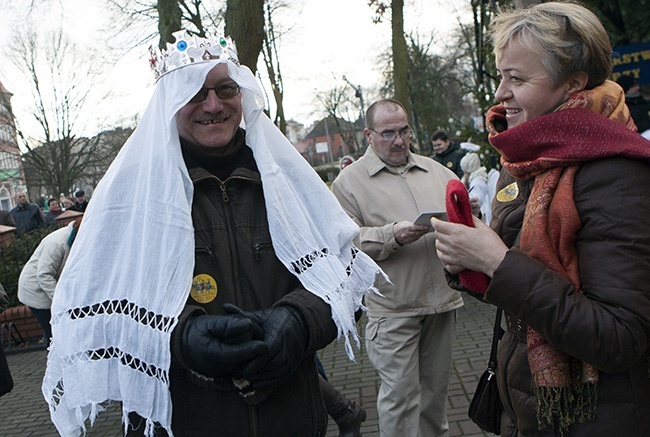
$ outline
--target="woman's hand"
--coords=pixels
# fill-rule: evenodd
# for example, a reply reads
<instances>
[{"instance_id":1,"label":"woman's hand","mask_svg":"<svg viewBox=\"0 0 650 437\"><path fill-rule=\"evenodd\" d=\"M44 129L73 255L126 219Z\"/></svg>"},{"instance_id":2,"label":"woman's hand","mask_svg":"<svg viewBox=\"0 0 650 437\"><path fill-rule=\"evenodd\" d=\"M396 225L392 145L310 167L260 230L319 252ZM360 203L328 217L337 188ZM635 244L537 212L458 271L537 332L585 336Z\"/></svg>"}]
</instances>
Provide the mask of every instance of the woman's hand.
<instances>
[{"instance_id":1,"label":"woman's hand","mask_svg":"<svg viewBox=\"0 0 650 437\"><path fill-rule=\"evenodd\" d=\"M494 272L503 260L508 249L501 239L495 232L476 217L473 217L474 228L460 224L447 222L432 218L431 224L435 231L437 253L446 270L454 274L466 269L482 272L492 277Z\"/></svg>"}]
</instances>

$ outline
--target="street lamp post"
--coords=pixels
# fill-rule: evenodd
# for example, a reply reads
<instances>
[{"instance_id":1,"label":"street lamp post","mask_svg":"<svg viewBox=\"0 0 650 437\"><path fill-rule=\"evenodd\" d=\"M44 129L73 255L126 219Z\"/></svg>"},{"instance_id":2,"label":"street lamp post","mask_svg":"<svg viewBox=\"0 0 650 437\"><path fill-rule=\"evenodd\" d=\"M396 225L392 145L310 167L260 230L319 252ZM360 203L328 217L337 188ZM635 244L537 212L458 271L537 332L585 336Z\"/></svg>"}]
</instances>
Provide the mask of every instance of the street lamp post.
<instances>
[{"instance_id":1,"label":"street lamp post","mask_svg":"<svg viewBox=\"0 0 650 437\"><path fill-rule=\"evenodd\" d=\"M366 127L365 113L363 93L362 90L361 85L357 85L356 87L349 81L345 75L342 76L343 80L351 86L355 91L355 97L359 98L360 102L360 108L361 108L360 112L362 124L362 128L365 129ZM364 146L367 146L365 136L364 134L363 140Z\"/></svg>"},{"instance_id":2,"label":"street lamp post","mask_svg":"<svg viewBox=\"0 0 650 437\"><path fill-rule=\"evenodd\" d=\"M342 79L351 86L355 91L355 97L359 98L360 99L360 103L361 111L360 111L362 123L363 123L363 126L364 130L366 126L365 119L365 114L364 101L362 89L360 85L355 86L349 81L345 75L343 75Z\"/></svg>"}]
</instances>

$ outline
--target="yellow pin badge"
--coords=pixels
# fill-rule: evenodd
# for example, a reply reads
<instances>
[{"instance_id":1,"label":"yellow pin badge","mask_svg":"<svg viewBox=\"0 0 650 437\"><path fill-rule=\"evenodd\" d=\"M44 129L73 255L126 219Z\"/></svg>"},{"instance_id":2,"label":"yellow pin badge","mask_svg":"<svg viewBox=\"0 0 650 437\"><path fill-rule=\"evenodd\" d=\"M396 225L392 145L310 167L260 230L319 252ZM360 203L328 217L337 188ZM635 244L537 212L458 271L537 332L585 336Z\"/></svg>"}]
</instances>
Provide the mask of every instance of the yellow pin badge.
<instances>
[{"instance_id":1,"label":"yellow pin badge","mask_svg":"<svg viewBox=\"0 0 650 437\"><path fill-rule=\"evenodd\" d=\"M195 301L199 303L208 303L212 301L216 298L218 291L217 283L213 277L207 274L199 274L193 278L190 294Z\"/></svg>"},{"instance_id":2,"label":"yellow pin badge","mask_svg":"<svg viewBox=\"0 0 650 437\"><path fill-rule=\"evenodd\" d=\"M518 183L514 182L501 189L496 195L497 201L502 202L510 202L516 199L519 193Z\"/></svg>"}]
</instances>

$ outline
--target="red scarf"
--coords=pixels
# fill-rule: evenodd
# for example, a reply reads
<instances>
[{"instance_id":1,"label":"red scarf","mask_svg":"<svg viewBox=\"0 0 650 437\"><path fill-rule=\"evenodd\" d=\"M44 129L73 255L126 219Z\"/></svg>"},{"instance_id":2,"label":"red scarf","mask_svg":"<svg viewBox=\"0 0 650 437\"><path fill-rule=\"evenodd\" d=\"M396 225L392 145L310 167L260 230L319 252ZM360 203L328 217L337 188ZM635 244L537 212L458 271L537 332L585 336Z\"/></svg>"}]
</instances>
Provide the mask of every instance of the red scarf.
<instances>
[{"instance_id":1,"label":"red scarf","mask_svg":"<svg viewBox=\"0 0 650 437\"><path fill-rule=\"evenodd\" d=\"M596 88L576 94L553 113L541 116L506 131L505 109L499 104L488 111L487 123L491 145L501 153L503 167L518 179L536 178L526 207L522 226L520 249L569 280L577 291L581 290L576 240L581 224L573 196L574 177L583 162L618 156L639 159L650 159L650 142L635 132L635 125L630 117L622 91L614 82L607 81ZM528 359L536 388L538 422L540 427L558 425L562 434L572 423L595 419L599 372L589 364L580 362L552 346L535 331L528 326L527 339Z\"/></svg>"}]
</instances>

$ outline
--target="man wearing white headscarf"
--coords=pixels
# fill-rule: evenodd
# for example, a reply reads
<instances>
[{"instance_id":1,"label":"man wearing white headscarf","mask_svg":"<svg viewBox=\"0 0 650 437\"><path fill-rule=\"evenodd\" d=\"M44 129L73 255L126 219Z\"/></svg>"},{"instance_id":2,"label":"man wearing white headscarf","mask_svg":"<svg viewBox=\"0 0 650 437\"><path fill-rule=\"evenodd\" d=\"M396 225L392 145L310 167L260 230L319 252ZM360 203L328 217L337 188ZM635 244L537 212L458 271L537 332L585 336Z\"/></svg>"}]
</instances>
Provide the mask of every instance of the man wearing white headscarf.
<instances>
[{"instance_id":1,"label":"man wearing white headscarf","mask_svg":"<svg viewBox=\"0 0 650 437\"><path fill-rule=\"evenodd\" d=\"M313 170L263 112L263 92L249 69L238 64L233 43L225 37L198 38L181 31L163 54L153 51L152 65L159 78L155 92L141 122L96 189L82 226L84 230L71 252L52 306L53 337L43 389L54 422L61 435L78 435L89 418L91 423L107 401L122 401L123 422L128 435L311 436L324 435L327 421L316 372L315 353L338 336L343 338L348 355L353 358L350 337L358 343L354 320L363 296L374 288L375 275L382 273L375 263L351 244L358 230Z\"/></svg>"}]
</instances>

